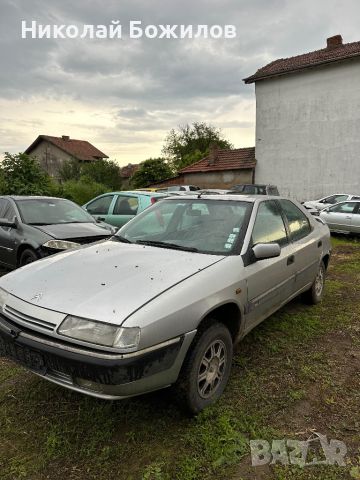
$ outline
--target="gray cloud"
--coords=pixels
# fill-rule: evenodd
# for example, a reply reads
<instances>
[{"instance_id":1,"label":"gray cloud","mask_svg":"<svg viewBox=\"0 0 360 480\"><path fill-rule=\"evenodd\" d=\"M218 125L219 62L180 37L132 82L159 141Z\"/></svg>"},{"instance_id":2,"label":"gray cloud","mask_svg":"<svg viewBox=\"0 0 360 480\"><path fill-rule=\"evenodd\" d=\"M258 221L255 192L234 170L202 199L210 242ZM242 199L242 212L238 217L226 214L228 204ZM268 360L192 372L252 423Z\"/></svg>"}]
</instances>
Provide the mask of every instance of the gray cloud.
<instances>
[{"instance_id":1,"label":"gray cloud","mask_svg":"<svg viewBox=\"0 0 360 480\"><path fill-rule=\"evenodd\" d=\"M113 130L108 137L113 139L122 131L124 140L138 138L152 140L155 131L165 131L181 123L196 120L205 120L215 123L237 104L245 109L253 95L253 88L243 84L242 79L275 58L285 57L323 47L327 36L342 33L345 41L355 41L358 30L357 22L360 12L360 3L356 0L328 0L296 2L292 0L254 0L250 2L243 0L151 0L106 0L79 1L67 0L2 0L0 20L0 98L17 100L38 97L45 99L72 99L88 107L99 108L113 116ZM115 19L120 20L126 34L130 20L140 20L145 24L235 24L238 34L237 38L216 40L204 39L167 40L153 39L130 39L125 36L122 40L21 39L21 20L34 20L44 24L108 24ZM252 128L253 120L226 120L222 118L220 127L229 128ZM33 125L35 137L38 133L36 121L40 120L34 111Z\"/></svg>"}]
</instances>

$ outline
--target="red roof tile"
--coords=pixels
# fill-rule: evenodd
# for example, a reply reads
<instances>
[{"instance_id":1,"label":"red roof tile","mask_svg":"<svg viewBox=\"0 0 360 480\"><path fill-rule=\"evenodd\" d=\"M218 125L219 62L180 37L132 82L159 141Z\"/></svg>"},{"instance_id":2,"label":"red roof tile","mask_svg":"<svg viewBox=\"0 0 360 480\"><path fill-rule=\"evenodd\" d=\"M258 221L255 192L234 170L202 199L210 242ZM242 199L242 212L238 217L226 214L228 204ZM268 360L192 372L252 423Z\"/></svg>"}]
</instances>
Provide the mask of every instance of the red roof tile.
<instances>
[{"instance_id":1,"label":"red roof tile","mask_svg":"<svg viewBox=\"0 0 360 480\"><path fill-rule=\"evenodd\" d=\"M132 177L137 170L138 170L139 166L138 164L128 164L128 165L121 168L120 176L123 178L128 178Z\"/></svg>"},{"instance_id":2,"label":"red roof tile","mask_svg":"<svg viewBox=\"0 0 360 480\"><path fill-rule=\"evenodd\" d=\"M278 59L259 69L255 74L244 79L245 83L249 84L257 81L275 76L282 75L317 66L327 64L360 56L360 42L356 42L344 44L343 45L341 36L337 35L328 39L327 42L328 46L323 49L300 55L284 59Z\"/></svg>"},{"instance_id":3,"label":"red roof tile","mask_svg":"<svg viewBox=\"0 0 360 480\"><path fill-rule=\"evenodd\" d=\"M214 157L212 157L212 152L208 156L193 164L180 170L180 173L188 173L203 172L225 170L234 170L250 168L254 168L256 164L255 153L255 147L245 148L226 150L218 149L213 153Z\"/></svg>"},{"instance_id":4,"label":"red roof tile","mask_svg":"<svg viewBox=\"0 0 360 480\"><path fill-rule=\"evenodd\" d=\"M53 144L70 155L79 160L86 161L92 161L98 159L109 158L108 156L99 150L87 141L81 140L72 139L66 136L62 137L58 137L43 135L39 135L35 141L24 151L28 154L42 141L47 141Z\"/></svg>"}]
</instances>

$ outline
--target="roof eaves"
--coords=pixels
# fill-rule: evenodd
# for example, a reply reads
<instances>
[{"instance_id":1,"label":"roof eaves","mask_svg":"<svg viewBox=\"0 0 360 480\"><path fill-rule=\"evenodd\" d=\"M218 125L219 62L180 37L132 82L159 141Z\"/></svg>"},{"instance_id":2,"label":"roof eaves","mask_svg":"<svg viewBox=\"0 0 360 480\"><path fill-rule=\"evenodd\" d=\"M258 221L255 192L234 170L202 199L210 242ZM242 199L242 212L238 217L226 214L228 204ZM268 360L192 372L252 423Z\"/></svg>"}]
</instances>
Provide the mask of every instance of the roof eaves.
<instances>
[{"instance_id":1,"label":"roof eaves","mask_svg":"<svg viewBox=\"0 0 360 480\"><path fill-rule=\"evenodd\" d=\"M245 78L243 80L245 84L250 84L260 80L264 80L270 78L276 77L298 72L298 71L305 70L319 66L335 63L352 59L356 57L360 56L360 52L352 54L342 57L330 59L319 61L306 65L304 65L287 70L276 72L270 73L263 75L255 73L255 74Z\"/></svg>"}]
</instances>

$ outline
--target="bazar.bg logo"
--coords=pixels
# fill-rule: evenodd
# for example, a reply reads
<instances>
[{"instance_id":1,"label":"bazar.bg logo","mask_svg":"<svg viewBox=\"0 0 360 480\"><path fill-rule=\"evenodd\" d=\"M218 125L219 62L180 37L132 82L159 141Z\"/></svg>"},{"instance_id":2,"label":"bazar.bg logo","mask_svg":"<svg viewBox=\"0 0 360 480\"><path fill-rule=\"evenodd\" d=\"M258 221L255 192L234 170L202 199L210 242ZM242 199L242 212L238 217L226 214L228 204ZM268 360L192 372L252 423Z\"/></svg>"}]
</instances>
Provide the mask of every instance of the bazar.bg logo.
<instances>
[{"instance_id":1,"label":"bazar.bg logo","mask_svg":"<svg viewBox=\"0 0 360 480\"><path fill-rule=\"evenodd\" d=\"M345 443L339 440L332 439L328 442L326 435L321 435L315 431L306 441L285 439L271 441L271 443L265 440L251 440L250 443L252 466L259 466L269 464L297 465L303 467L317 465L333 465L346 466L345 457L347 450Z\"/></svg>"}]
</instances>

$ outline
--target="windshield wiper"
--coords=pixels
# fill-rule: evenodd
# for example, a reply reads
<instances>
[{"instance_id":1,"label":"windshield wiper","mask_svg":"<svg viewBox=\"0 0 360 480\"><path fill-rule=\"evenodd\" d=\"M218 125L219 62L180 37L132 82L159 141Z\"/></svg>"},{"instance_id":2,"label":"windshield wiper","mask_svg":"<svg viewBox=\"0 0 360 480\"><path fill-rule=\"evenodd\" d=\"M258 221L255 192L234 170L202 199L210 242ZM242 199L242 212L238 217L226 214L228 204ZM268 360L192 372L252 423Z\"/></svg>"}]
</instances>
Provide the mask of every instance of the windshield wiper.
<instances>
[{"instance_id":1,"label":"windshield wiper","mask_svg":"<svg viewBox=\"0 0 360 480\"><path fill-rule=\"evenodd\" d=\"M52 223L36 222L30 222L32 223L27 223L27 225L36 226L42 226L55 225Z\"/></svg>"},{"instance_id":2,"label":"windshield wiper","mask_svg":"<svg viewBox=\"0 0 360 480\"><path fill-rule=\"evenodd\" d=\"M126 238L120 235L115 234L111 239L114 240L125 243L134 243L132 242Z\"/></svg>"},{"instance_id":3,"label":"windshield wiper","mask_svg":"<svg viewBox=\"0 0 360 480\"><path fill-rule=\"evenodd\" d=\"M153 246L161 248L167 248L171 249L187 251L192 252L198 252L198 249L194 247L189 247L167 242L147 240L139 240L134 243L145 245L152 246Z\"/></svg>"}]
</instances>

